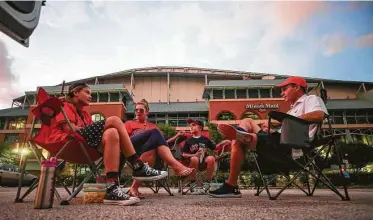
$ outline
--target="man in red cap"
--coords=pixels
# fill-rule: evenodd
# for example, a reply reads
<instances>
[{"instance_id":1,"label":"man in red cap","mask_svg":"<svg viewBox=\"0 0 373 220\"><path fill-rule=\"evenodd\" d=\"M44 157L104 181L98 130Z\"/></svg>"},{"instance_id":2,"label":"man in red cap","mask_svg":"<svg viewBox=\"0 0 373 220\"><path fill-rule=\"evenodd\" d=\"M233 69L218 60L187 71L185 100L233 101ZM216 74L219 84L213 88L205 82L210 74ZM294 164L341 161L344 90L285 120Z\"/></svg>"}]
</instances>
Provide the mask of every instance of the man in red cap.
<instances>
[{"instance_id":1,"label":"man in red cap","mask_svg":"<svg viewBox=\"0 0 373 220\"><path fill-rule=\"evenodd\" d=\"M239 126L223 125L219 125L218 128L219 132L232 142L231 160L230 167L230 174L228 180L219 188L213 191L209 191L209 195L213 197L241 197L237 183L242 161L244 158L244 146L251 151L256 151L260 154L265 155L271 158L271 160L279 160L279 155L283 155L285 149L281 149L279 146L280 140L280 131L271 131L271 136L268 136L268 123L264 123L261 129L252 119L242 119ZM324 103L320 97L306 94L307 88L307 82L301 77L294 76L288 78L276 87L281 88L281 95L284 99L284 101L290 104L290 110L286 113L295 116L314 123L316 123L310 126L309 135L312 139L316 132L318 123L323 121L325 117L328 113ZM278 143L271 145L267 143ZM274 123L279 125L279 121Z\"/></svg>"}]
</instances>

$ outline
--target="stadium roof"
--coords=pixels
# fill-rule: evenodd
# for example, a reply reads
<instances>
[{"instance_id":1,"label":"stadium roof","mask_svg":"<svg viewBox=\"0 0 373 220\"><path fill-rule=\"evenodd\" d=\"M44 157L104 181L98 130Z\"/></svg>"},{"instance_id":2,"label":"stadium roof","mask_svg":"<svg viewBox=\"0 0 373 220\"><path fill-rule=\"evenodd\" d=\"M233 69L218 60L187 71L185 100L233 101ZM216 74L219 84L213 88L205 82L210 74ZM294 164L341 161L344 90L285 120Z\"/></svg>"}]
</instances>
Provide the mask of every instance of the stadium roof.
<instances>
[{"instance_id":1,"label":"stadium roof","mask_svg":"<svg viewBox=\"0 0 373 220\"><path fill-rule=\"evenodd\" d=\"M166 113L187 112L208 112L208 106L206 102L174 102L169 104L165 103L149 103L150 112L153 113ZM133 104L129 104L128 106L127 104L127 113L133 113L134 111L134 106Z\"/></svg>"},{"instance_id":2,"label":"stadium roof","mask_svg":"<svg viewBox=\"0 0 373 220\"><path fill-rule=\"evenodd\" d=\"M273 80L222 80L210 81L208 85L204 88L208 88L227 87L262 87L268 86L272 87L284 81L281 79L275 79ZM313 87L317 86L317 83L310 83L309 82L308 87Z\"/></svg>"},{"instance_id":3,"label":"stadium roof","mask_svg":"<svg viewBox=\"0 0 373 220\"><path fill-rule=\"evenodd\" d=\"M208 112L208 106L206 102L173 102L169 104L165 103L149 103L150 111L152 113L166 113L189 112ZM326 104L328 110L345 110L366 109L373 109L373 102L368 102L370 101L355 99L357 100L350 100L328 100L327 105ZM16 107L18 108L12 108L4 109L0 110L0 117L10 117L23 116L27 116L29 112L29 108L22 108ZM127 105L127 113L134 113L134 107L133 103Z\"/></svg>"},{"instance_id":4,"label":"stadium roof","mask_svg":"<svg viewBox=\"0 0 373 220\"><path fill-rule=\"evenodd\" d=\"M370 101L356 99L352 100L345 99L341 100L328 100L326 106L328 110L340 110L367 109L373 109L373 102L368 102Z\"/></svg>"},{"instance_id":5,"label":"stadium roof","mask_svg":"<svg viewBox=\"0 0 373 220\"><path fill-rule=\"evenodd\" d=\"M156 67L135 68L97 76L91 77L69 82L66 82L69 84L77 82L85 82L90 80L110 78L123 76L130 75L133 73L146 75L147 74L155 75L160 74L164 75L168 73L182 75L191 75L203 77L205 75L215 75L237 77L248 76L253 78L260 79L265 76L273 76L278 79L283 79L293 74L286 75L282 74L263 73L253 72L240 71L226 70L205 68L191 67L164 66L154 66ZM321 81L337 83L350 83L359 84L364 83L373 85L373 82L348 81L344 80L325 79L308 77L303 77L307 80L314 82Z\"/></svg>"},{"instance_id":6,"label":"stadium roof","mask_svg":"<svg viewBox=\"0 0 373 220\"><path fill-rule=\"evenodd\" d=\"M18 108L12 108L4 109L0 110L0 117L9 117L24 116L28 116L29 110L28 106L27 108L16 107Z\"/></svg>"},{"instance_id":7,"label":"stadium roof","mask_svg":"<svg viewBox=\"0 0 373 220\"><path fill-rule=\"evenodd\" d=\"M127 90L124 85L125 84L97 84L95 85L89 85L89 88L90 86L92 92L127 92ZM39 86L43 88L49 93L57 94L61 92L62 86L60 85L56 86ZM24 93L29 94L37 94L37 91L27 91ZM65 86L64 91L66 94L68 91L68 86Z\"/></svg>"}]
</instances>

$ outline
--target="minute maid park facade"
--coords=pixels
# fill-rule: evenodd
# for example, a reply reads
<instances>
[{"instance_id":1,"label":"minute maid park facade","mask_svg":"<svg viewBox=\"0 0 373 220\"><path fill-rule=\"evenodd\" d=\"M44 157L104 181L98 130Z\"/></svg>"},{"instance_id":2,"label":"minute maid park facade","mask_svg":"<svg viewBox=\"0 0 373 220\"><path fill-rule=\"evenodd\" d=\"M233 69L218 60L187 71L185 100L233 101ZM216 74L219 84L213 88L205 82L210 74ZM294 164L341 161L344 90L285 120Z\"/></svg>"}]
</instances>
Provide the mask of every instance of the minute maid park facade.
<instances>
[{"instance_id":1,"label":"minute maid park facade","mask_svg":"<svg viewBox=\"0 0 373 220\"><path fill-rule=\"evenodd\" d=\"M168 67L160 66L125 70L118 72L65 83L67 85L77 82L84 82L91 86L92 92L92 104L88 107L94 121L114 115L118 116L125 120L134 119L134 107L133 103L143 98L147 99L150 104L149 122L170 124L178 130L188 129L186 119L190 117L207 122L237 124L241 119L249 117L255 120L265 120L270 110L287 111L289 107L280 96L280 91L273 86L281 82L289 75L279 75L271 74L188 67ZM341 141L361 143L373 145L373 82L363 82L310 78L305 77L308 85L308 93L318 95L321 88L325 88L328 93L327 108L330 114L334 133L339 136ZM16 145L24 141L32 122L32 115L30 111L35 104L36 90L34 91L26 91L22 97L14 97L11 108L0 110L0 142L5 142ZM51 95L58 95L61 91L61 85L49 86L40 85Z\"/></svg>"}]
</instances>

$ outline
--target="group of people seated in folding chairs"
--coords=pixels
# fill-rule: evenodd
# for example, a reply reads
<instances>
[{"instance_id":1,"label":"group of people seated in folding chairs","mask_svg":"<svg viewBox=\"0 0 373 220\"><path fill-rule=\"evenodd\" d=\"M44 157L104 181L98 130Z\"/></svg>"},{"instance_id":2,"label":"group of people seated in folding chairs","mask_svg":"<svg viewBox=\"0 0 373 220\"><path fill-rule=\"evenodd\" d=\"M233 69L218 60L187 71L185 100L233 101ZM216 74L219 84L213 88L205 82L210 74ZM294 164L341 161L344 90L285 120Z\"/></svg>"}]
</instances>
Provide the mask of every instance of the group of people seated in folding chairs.
<instances>
[{"instance_id":1,"label":"group of people seated in folding chairs","mask_svg":"<svg viewBox=\"0 0 373 220\"><path fill-rule=\"evenodd\" d=\"M225 145L231 145L231 160L229 178L221 187L207 193L213 197L242 197L238 188L237 181L244 156L244 146L249 150L261 152L271 155L276 159L276 154L281 153L281 149L277 146L268 144L268 138L280 139L279 131L273 131L269 137L265 122L261 128L253 121L249 119L242 120L239 126L219 125L217 130L228 139L217 145L208 138L201 135L203 128L203 122L196 120L187 120L191 128L192 137L187 139L183 148L183 161L176 160L170 150L169 144L185 133L179 132L176 136L166 140L156 125L147 121L147 116L149 112L149 106L145 99L135 104L136 120L128 121L123 124L122 120L118 117L113 116L101 121L93 122L90 113L83 108L91 103L91 90L85 83L78 83L69 87L67 99L63 108L74 129L85 141L88 146L103 154L107 188L103 204L131 205L139 202L143 195L138 191L141 181L158 180L166 177L168 172L152 169L157 155L174 170L176 175L182 178L188 177L192 182L196 180L196 172L202 161L207 170L206 179L210 182L214 173L215 159L208 154L207 148L214 150ZM281 96L291 104L290 114L315 123L323 121L327 111L323 102L319 97L306 94L307 85L304 79L300 77L290 77L278 86L282 91ZM69 131L68 124L61 113L51 121L51 134L47 142L52 143L59 140L59 144L63 144L60 140L65 138ZM124 160L128 161L133 170L133 182L128 194L124 193L119 184L120 167ZM310 127L310 138L314 135L316 127Z\"/></svg>"}]
</instances>

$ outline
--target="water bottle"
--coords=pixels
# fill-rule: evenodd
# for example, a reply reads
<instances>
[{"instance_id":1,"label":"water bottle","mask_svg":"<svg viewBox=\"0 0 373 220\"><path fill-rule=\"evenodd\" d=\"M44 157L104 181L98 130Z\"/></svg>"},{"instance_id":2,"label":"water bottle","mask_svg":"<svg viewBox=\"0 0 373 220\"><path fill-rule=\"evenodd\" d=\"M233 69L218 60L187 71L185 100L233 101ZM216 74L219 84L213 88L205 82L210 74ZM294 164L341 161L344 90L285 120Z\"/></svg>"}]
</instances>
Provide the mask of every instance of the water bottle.
<instances>
[{"instance_id":1,"label":"water bottle","mask_svg":"<svg viewBox=\"0 0 373 220\"><path fill-rule=\"evenodd\" d=\"M343 174L346 179L349 179L350 177L349 173L346 169L345 171L344 169Z\"/></svg>"},{"instance_id":2,"label":"water bottle","mask_svg":"<svg viewBox=\"0 0 373 220\"><path fill-rule=\"evenodd\" d=\"M201 148L200 150L201 154L199 160L200 163L203 163L203 160L205 156L205 149Z\"/></svg>"},{"instance_id":3,"label":"water bottle","mask_svg":"<svg viewBox=\"0 0 373 220\"><path fill-rule=\"evenodd\" d=\"M42 162L41 165L41 174L40 174L38 186L35 197L34 206L35 209L47 209L52 208L53 204L55 188L55 182L56 172L58 164L58 162L56 158L53 157L48 160Z\"/></svg>"}]
</instances>

